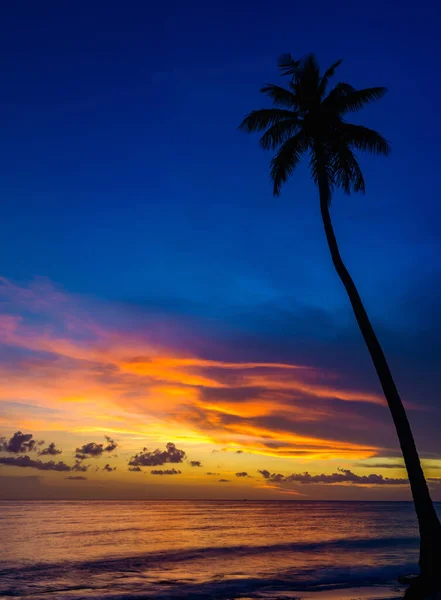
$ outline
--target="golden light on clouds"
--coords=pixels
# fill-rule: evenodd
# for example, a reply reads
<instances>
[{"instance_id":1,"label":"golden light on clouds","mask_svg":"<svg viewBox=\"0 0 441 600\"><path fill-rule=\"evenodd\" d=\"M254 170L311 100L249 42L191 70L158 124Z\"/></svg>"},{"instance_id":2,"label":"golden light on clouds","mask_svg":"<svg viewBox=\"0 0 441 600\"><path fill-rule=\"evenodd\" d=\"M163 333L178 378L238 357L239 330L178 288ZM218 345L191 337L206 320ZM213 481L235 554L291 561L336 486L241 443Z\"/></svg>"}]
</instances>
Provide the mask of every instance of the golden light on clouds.
<instances>
[{"instance_id":1,"label":"golden light on clouds","mask_svg":"<svg viewBox=\"0 0 441 600\"><path fill-rule=\"evenodd\" d=\"M357 461L380 455L383 449L364 435L348 435L351 430L364 432L370 417L357 414L351 406L366 405L381 410L384 405L382 396L360 389L347 389L341 374L306 365L280 362L237 361L230 358L219 360L193 352L182 335L175 331L174 322L130 315L124 307L103 305L63 293L46 280L37 280L29 286L16 285L0 278L0 380L0 424L3 432L10 433L18 429L56 433L73 447L79 437L111 434L120 437L123 456L147 445L153 448L172 440L195 448L209 465L209 470L217 470L213 450L228 449L229 461L239 452L244 452L243 462L257 468L256 460L276 460L292 464L322 464L327 461ZM202 481L200 474L192 472L190 479ZM204 332L193 333L204 337Z\"/></svg>"}]
</instances>

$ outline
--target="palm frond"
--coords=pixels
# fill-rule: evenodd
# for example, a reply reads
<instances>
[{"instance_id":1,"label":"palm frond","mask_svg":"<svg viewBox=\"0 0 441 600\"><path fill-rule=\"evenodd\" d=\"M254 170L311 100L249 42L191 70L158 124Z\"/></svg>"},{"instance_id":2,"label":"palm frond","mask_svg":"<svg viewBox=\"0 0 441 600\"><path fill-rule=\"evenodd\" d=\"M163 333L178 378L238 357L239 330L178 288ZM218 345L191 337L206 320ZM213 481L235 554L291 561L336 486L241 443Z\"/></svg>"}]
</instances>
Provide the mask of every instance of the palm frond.
<instances>
[{"instance_id":1,"label":"palm frond","mask_svg":"<svg viewBox=\"0 0 441 600\"><path fill-rule=\"evenodd\" d=\"M345 141L348 145L362 151L367 151L376 154L388 155L391 150L391 145L383 136L374 130L363 126L345 123L341 124L341 131Z\"/></svg>"},{"instance_id":2,"label":"palm frond","mask_svg":"<svg viewBox=\"0 0 441 600\"><path fill-rule=\"evenodd\" d=\"M287 108L294 108L296 105L296 99L294 94L289 90L280 86L275 85L271 84L266 84L260 91L266 94L271 98L275 105L280 106Z\"/></svg>"},{"instance_id":3,"label":"palm frond","mask_svg":"<svg viewBox=\"0 0 441 600\"><path fill-rule=\"evenodd\" d=\"M349 84L344 82L340 82L332 89L323 101L323 106L333 109L337 103L343 101L341 100L357 90Z\"/></svg>"},{"instance_id":4,"label":"palm frond","mask_svg":"<svg viewBox=\"0 0 441 600\"><path fill-rule=\"evenodd\" d=\"M315 184L318 185L320 180L324 177L326 181L328 188L329 195L328 202L331 203L331 196L334 184L334 169L333 162L328 155L327 160L323 161L319 161L318 156L316 152L311 152L311 155L309 165L312 178ZM329 155L329 152L326 153Z\"/></svg>"},{"instance_id":5,"label":"palm frond","mask_svg":"<svg viewBox=\"0 0 441 600\"><path fill-rule=\"evenodd\" d=\"M301 160L302 156L308 149L308 141L304 132L300 131L296 135L285 142L271 161L270 175L273 182L273 192L275 196L279 196L282 185L286 182L289 177L294 171Z\"/></svg>"},{"instance_id":6,"label":"palm frond","mask_svg":"<svg viewBox=\"0 0 441 600\"><path fill-rule=\"evenodd\" d=\"M343 189L345 193L349 195L351 191L365 193L365 182L358 161L349 147L346 143L341 143L334 151L332 163L334 184Z\"/></svg>"},{"instance_id":7,"label":"palm frond","mask_svg":"<svg viewBox=\"0 0 441 600\"><path fill-rule=\"evenodd\" d=\"M254 110L245 117L239 127L240 130L250 133L257 131L262 131L273 125L273 124L281 122L287 119L292 119L295 114L291 111L274 108L264 108L262 109Z\"/></svg>"},{"instance_id":8,"label":"palm frond","mask_svg":"<svg viewBox=\"0 0 441 600\"><path fill-rule=\"evenodd\" d=\"M291 118L279 122L269 127L269 128L261 138L259 143L262 148L266 150L272 149L273 150L277 148L297 133L301 125L301 121L297 118Z\"/></svg>"},{"instance_id":9,"label":"palm frond","mask_svg":"<svg viewBox=\"0 0 441 600\"><path fill-rule=\"evenodd\" d=\"M283 76L288 75L294 76L296 73L301 61L293 59L290 53L285 53L280 56L278 60L278 66Z\"/></svg>"},{"instance_id":10,"label":"palm frond","mask_svg":"<svg viewBox=\"0 0 441 600\"><path fill-rule=\"evenodd\" d=\"M330 79L335 73L336 69L339 67L342 62L342 59L339 59L326 70L320 81L320 95L323 96L325 92Z\"/></svg>"},{"instance_id":11,"label":"palm frond","mask_svg":"<svg viewBox=\"0 0 441 600\"><path fill-rule=\"evenodd\" d=\"M366 105L374 102L382 98L388 90L384 87L373 87L360 90L355 90L352 92L342 96L337 100L336 107L339 113L343 114L346 112L354 112L359 110Z\"/></svg>"},{"instance_id":12,"label":"palm frond","mask_svg":"<svg viewBox=\"0 0 441 600\"><path fill-rule=\"evenodd\" d=\"M319 90L320 74L318 63L314 55L310 54L302 59L296 72L296 76L291 80L290 87L296 100L296 104L299 110L306 113L313 106L317 106L321 99Z\"/></svg>"},{"instance_id":13,"label":"palm frond","mask_svg":"<svg viewBox=\"0 0 441 600\"><path fill-rule=\"evenodd\" d=\"M301 67L302 71L307 72L314 72L319 73L319 66L316 58L314 54L310 53L303 58L301 62Z\"/></svg>"}]
</instances>

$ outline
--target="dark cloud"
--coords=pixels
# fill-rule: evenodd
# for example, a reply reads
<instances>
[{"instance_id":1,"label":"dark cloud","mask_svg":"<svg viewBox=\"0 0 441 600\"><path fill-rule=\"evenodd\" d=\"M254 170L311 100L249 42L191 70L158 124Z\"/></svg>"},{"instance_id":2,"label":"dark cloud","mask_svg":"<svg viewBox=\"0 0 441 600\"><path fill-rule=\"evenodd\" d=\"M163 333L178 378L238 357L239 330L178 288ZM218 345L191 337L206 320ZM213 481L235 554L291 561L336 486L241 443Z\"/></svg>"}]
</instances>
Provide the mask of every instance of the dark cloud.
<instances>
[{"instance_id":1,"label":"dark cloud","mask_svg":"<svg viewBox=\"0 0 441 600\"><path fill-rule=\"evenodd\" d=\"M107 444L105 448L104 449L105 452L111 452L116 449L118 448L118 443L107 435L104 436L107 442Z\"/></svg>"},{"instance_id":2,"label":"dark cloud","mask_svg":"<svg viewBox=\"0 0 441 600\"><path fill-rule=\"evenodd\" d=\"M153 475L176 475L181 474L181 471L173 468L172 469L160 470L153 470L149 472Z\"/></svg>"},{"instance_id":3,"label":"dark cloud","mask_svg":"<svg viewBox=\"0 0 441 600\"><path fill-rule=\"evenodd\" d=\"M55 445L56 444L52 442L47 447L43 449L38 452L39 455L57 455L62 453L62 450L57 449Z\"/></svg>"},{"instance_id":4,"label":"dark cloud","mask_svg":"<svg viewBox=\"0 0 441 600\"><path fill-rule=\"evenodd\" d=\"M82 480L87 480L87 477L83 476L67 476L69 477L65 477L65 479L70 480L77 480L75 481Z\"/></svg>"},{"instance_id":5,"label":"dark cloud","mask_svg":"<svg viewBox=\"0 0 441 600\"><path fill-rule=\"evenodd\" d=\"M36 460L32 459L28 456L22 456L18 457L12 457L0 458L0 464L11 466L27 468L32 468L43 471L71 471L75 469L61 461L56 463L55 461L44 462L40 460Z\"/></svg>"},{"instance_id":6,"label":"dark cloud","mask_svg":"<svg viewBox=\"0 0 441 600\"><path fill-rule=\"evenodd\" d=\"M236 454L241 454L245 451L241 450L238 450L237 449Z\"/></svg>"},{"instance_id":7,"label":"dark cloud","mask_svg":"<svg viewBox=\"0 0 441 600\"><path fill-rule=\"evenodd\" d=\"M136 467L129 467L128 470L134 472L142 472L142 469L138 466L134 466Z\"/></svg>"},{"instance_id":8,"label":"dark cloud","mask_svg":"<svg viewBox=\"0 0 441 600\"><path fill-rule=\"evenodd\" d=\"M312 484L346 484L344 483L359 485L403 485L408 484L408 480L403 478L389 478L382 475L374 474L360 476L347 469L338 469L338 473L313 475L307 472L285 476L279 473L270 473L266 470L260 470L258 471L264 478L272 483L289 483Z\"/></svg>"},{"instance_id":9,"label":"dark cloud","mask_svg":"<svg viewBox=\"0 0 441 600\"><path fill-rule=\"evenodd\" d=\"M37 446L44 444L44 441L40 441L33 439L33 434L24 434L20 431L16 431L13 435L8 441L6 438L0 437L0 452L17 453L25 453L37 450Z\"/></svg>"},{"instance_id":10,"label":"dark cloud","mask_svg":"<svg viewBox=\"0 0 441 600\"><path fill-rule=\"evenodd\" d=\"M202 467L201 461L193 460L191 461L189 461L190 466L193 467Z\"/></svg>"},{"instance_id":11,"label":"dark cloud","mask_svg":"<svg viewBox=\"0 0 441 600\"><path fill-rule=\"evenodd\" d=\"M268 479L270 476L271 475L269 471L267 470L258 470L258 474L259 473L266 479Z\"/></svg>"},{"instance_id":12,"label":"dark cloud","mask_svg":"<svg viewBox=\"0 0 441 600\"><path fill-rule=\"evenodd\" d=\"M74 465L71 469L73 471L81 472L85 472L89 469L90 465L86 465L82 464L80 460L77 460Z\"/></svg>"},{"instance_id":13,"label":"dark cloud","mask_svg":"<svg viewBox=\"0 0 441 600\"><path fill-rule=\"evenodd\" d=\"M116 467L112 467L110 464L106 464L102 469L103 471L112 472L116 470Z\"/></svg>"},{"instance_id":14,"label":"dark cloud","mask_svg":"<svg viewBox=\"0 0 441 600\"><path fill-rule=\"evenodd\" d=\"M168 463L182 463L186 457L185 451L176 448L174 443L169 442L166 446L166 450L155 449L152 453L145 447L142 451L131 458L128 464L131 466L159 466Z\"/></svg>"},{"instance_id":15,"label":"dark cloud","mask_svg":"<svg viewBox=\"0 0 441 600\"><path fill-rule=\"evenodd\" d=\"M246 472L238 472L234 475L236 475L236 477L244 478L249 477L248 473Z\"/></svg>"},{"instance_id":16,"label":"dark cloud","mask_svg":"<svg viewBox=\"0 0 441 600\"><path fill-rule=\"evenodd\" d=\"M108 436L105 437L107 444L102 443L90 442L85 444L79 448L76 448L76 452L75 457L79 460L83 460L87 458L98 458L106 452L111 452L117 448L118 444L112 439Z\"/></svg>"},{"instance_id":17,"label":"dark cloud","mask_svg":"<svg viewBox=\"0 0 441 600\"><path fill-rule=\"evenodd\" d=\"M354 466L361 468L386 469L406 469L404 462L396 462L394 463L369 463L371 464L363 463L358 463ZM422 460L422 465L425 470L441 469L441 465L437 464L431 464Z\"/></svg>"},{"instance_id":18,"label":"dark cloud","mask_svg":"<svg viewBox=\"0 0 441 600\"><path fill-rule=\"evenodd\" d=\"M206 475L213 476L219 476L220 474L221 473L210 472L206 472Z\"/></svg>"},{"instance_id":19,"label":"dark cloud","mask_svg":"<svg viewBox=\"0 0 441 600\"><path fill-rule=\"evenodd\" d=\"M369 464L359 463L355 465L355 466L359 468L363 468L384 469L404 469L406 464L402 463L373 463Z\"/></svg>"},{"instance_id":20,"label":"dark cloud","mask_svg":"<svg viewBox=\"0 0 441 600\"><path fill-rule=\"evenodd\" d=\"M230 482L230 480L224 479L219 479L218 482L223 483Z\"/></svg>"}]
</instances>

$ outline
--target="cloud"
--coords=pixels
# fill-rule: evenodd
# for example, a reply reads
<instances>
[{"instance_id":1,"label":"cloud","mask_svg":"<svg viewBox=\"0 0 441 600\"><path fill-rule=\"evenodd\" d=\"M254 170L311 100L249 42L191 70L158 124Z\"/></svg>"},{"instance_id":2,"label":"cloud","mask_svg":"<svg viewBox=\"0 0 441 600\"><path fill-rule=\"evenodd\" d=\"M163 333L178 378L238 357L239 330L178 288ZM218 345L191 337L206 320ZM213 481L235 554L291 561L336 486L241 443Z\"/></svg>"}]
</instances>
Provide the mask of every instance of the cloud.
<instances>
[{"instance_id":1,"label":"cloud","mask_svg":"<svg viewBox=\"0 0 441 600\"><path fill-rule=\"evenodd\" d=\"M62 453L62 450L57 449L55 444L56 443L52 442L47 447L39 451L38 454L43 456L46 455L57 455Z\"/></svg>"},{"instance_id":2,"label":"cloud","mask_svg":"<svg viewBox=\"0 0 441 600\"><path fill-rule=\"evenodd\" d=\"M202 467L201 461L194 460L190 460L189 463L191 467Z\"/></svg>"},{"instance_id":3,"label":"cloud","mask_svg":"<svg viewBox=\"0 0 441 600\"><path fill-rule=\"evenodd\" d=\"M110 464L106 464L102 469L103 471L112 472L116 470L116 469L115 465L114 467L110 466Z\"/></svg>"},{"instance_id":4,"label":"cloud","mask_svg":"<svg viewBox=\"0 0 441 600\"><path fill-rule=\"evenodd\" d=\"M286 476L279 473L271 473L265 469L257 471L270 483L288 483L311 484L344 484L367 485L404 485L408 484L408 480L403 478L389 478L382 475L374 474L360 476L347 469L338 469L338 472L330 474L325 474L311 475L309 472L293 474Z\"/></svg>"},{"instance_id":5,"label":"cloud","mask_svg":"<svg viewBox=\"0 0 441 600\"><path fill-rule=\"evenodd\" d=\"M64 478L68 480L73 480L77 481L82 480L87 480L87 477L83 476L69 476Z\"/></svg>"},{"instance_id":6,"label":"cloud","mask_svg":"<svg viewBox=\"0 0 441 600\"><path fill-rule=\"evenodd\" d=\"M400 462L396 463L357 463L354 467L362 468L385 469L405 469L405 465L404 462Z\"/></svg>"},{"instance_id":7,"label":"cloud","mask_svg":"<svg viewBox=\"0 0 441 600\"><path fill-rule=\"evenodd\" d=\"M81 472L85 472L89 469L90 465L84 465L80 460L76 460L75 464L71 467L71 470L74 471Z\"/></svg>"},{"instance_id":8,"label":"cloud","mask_svg":"<svg viewBox=\"0 0 441 600\"><path fill-rule=\"evenodd\" d=\"M128 471L137 472L142 472L142 469L138 466L133 466L135 467L130 467L129 466Z\"/></svg>"},{"instance_id":9,"label":"cloud","mask_svg":"<svg viewBox=\"0 0 441 600\"><path fill-rule=\"evenodd\" d=\"M192 326L192 336L185 336L187 325L177 319L166 318L127 305L86 300L63 292L47 280L39 279L22 286L1 278L0 349L0 402L4 408L4 422L16 426L16 404L36 407L23 409L23 417L36 423L35 430L79 430L87 413L87 429L103 431L103 424L109 424L107 431L141 435L146 433L145 424L149 423L159 439L187 439L193 437L203 444L229 445L233 451L287 458L357 461L398 451L396 440L391 438L391 425L374 377L359 376L346 367L341 357L346 337L340 344L339 329L333 323L327 340L317 340L336 351L321 354L303 335L293 352L286 346L286 322L292 322L293 311L284 309L277 320L281 338L269 340L260 334L244 345L226 336L220 341ZM435 433L421 437L421 451L441 451L441 438ZM315 332L322 327L316 314L303 319L302 336L313 323ZM428 420L422 411L415 411L416 433L423 431L421 423ZM79 447L81 459L98 456L84 453ZM361 356L366 351L356 337ZM153 466L146 456L147 466Z\"/></svg>"},{"instance_id":10,"label":"cloud","mask_svg":"<svg viewBox=\"0 0 441 600\"><path fill-rule=\"evenodd\" d=\"M104 449L105 452L111 452L118 448L118 443L110 437L107 435L104 436L107 442L107 444L105 448Z\"/></svg>"},{"instance_id":11,"label":"cloud","mask_svg":"<svg viewBox=\"0 0 441 600\"><path fill-rule=\"evenodd\" d=\"M104 436L107 442L107 446L102 443L90 442L76 449L75 457L79 460L83 460L87 458L98 458L102 456L105 452L109 453L116 449L118 445L115 441L108 436Z\"/></svg>"},{"instance_id":12,"label":"cloud","mask_svg":"<svg viewBox=\"0 0 441 600\"><path fill-rule=\"evenodd\" d=\"M256 355L249 350L239 354L236 345L226 344L219 353L210 338L193 327L191 339L196 347L181 341L186 325L117 304L102 304L64 293L47 280L37 279L27 285L17 285L3 278L0 282L2 305L0 332L0 402L30 403L42 410L41 427L49 420L61 430L83 419L85 410L90 416L89 427L102 427L103 414L126 432L142 434L145 421L157 423L161 438L168 429L197 436L206 443L235 445L238 453L243 451L282 457L297 456L316 458L367 458L384 449L372 444L373 434L366 433L367 441L348 443L347 438L351 417L340 410L329 411L327 405L332 402L351 403L355 414L362 404L383 410L384 401L380 394L356 386L346 387L347 373L327 371L310 364L281 359L281 353L273 353L277 360L250 361L247 356ZM99 443L78 449L79 458L100 456ZM354 416L356 431L372 432L368 418ZM12 423L16 412L10 410L6 418ZM304 431L312 422L315 426L314 432ZM43 410L55 411L48 416ZM334 426L339 419L340 431Z\"/></svg>"},{"instance_id":13,"label":"cloud","mask_svg":"<svg viewBox=\"0 0 441 600\"><path fill-rule=\"evenodd\" d=\"M77 459L73 466L69 465L62 461L51 461L45 462L38 459L33 459L27 455L12 457L0 457L0 465L20 467L23 468L31 468L42 471L77 471L84 472L89 469L89 465L84 465L81 461ZM39 446L43 445L45 441L34 439L33 434L24 434L20 431L16 431L10 439L0 438L0 452L5 452L17 454L22 454L37 451ZM53 441L48 446L38 451L38 456L55 456L61 454L62 450L58 449Z\"/></svg>"},{"instance_id":14,"label":"cloud","mask_svg":"<svg viewBox=\"0 0 441 600\"><path fill-rule=\"evenodd\" d=\"M169 442L166 446L166 450L162 451L157 449L150 453L146 447L142 451L131 458L128 464L131 466L159 466L168 463L182 463L186 457L186 455L184 451L177 448L174 443Z\"/></svg>"},{"instance_id":15,"label":"cloud","mask_svg":"<svg viewBox=\"0 0 441 600\"><path fill-rule=\"evenodd\" d=\"M265 479L269 479L271 475L271 473L267 470L258 470L258 474L259 472Z\"/></svg>"},{"instance_id":16,"label":"cloud","mask_svg":"<svg viewBox=\"0 0 441 600\"><path fill-rule=\"evenodd\" d=\"M236 477L243 478L249 477L248 473L246 472L238 472L234 475L236 475Z\"/></svg>"},{"instance_id":17,"label":"cloud","mask_svg":"<svg viewBox=\"0 0 441 600\"><path fill-rule=\"evenodd\" d=\"M236 450L236 454L242 454L243 452L243 450Z\"/></svg>"},{"instance_id":18,"label":"cloud","mask_svg":"<svg viewBox=\"0 0 441 600\"><path fill-rule=\"evenodd\" d=\"M15 467L32 468L43 471L70 471L74 470L74 468L61 461L56 463L55 461L44 462L40 460L36 460L32 459L28 456L22 456L18 457L0 457L0 465L15 466Z\"/></svg>"},{"instance_id":19,"label":"cloud","mask_svg":"<svg viewBox=\"0 0 441 600\"><path fill-rule=\"evenodd\" d=\"M224 479L219 479L218 482L223 483L230 482L230 480Z\"/></svg>"},{"instance_id":20,"label":"cloud","mask_svg":"<svg viewBox=\"0 0 441 600\"><path fill-rule=\"evenodd\" d=\"M221 473L209 472L204 473L209 476L219 476L220 474Z\"/></svg>"},{"instance_id":21,"label":"cloud","mask_svg":"<svg viewBox=\"0 0 441 600\"><path fill-rule=\"evenodd\" d=\"M181 471L173 468L172 469L160 470L152 470L149 472L153 475L176 475L181 474Z\"/></svg>"},{"instance_id":22,"label":"cloud","mask_svg":"<svg viewBox=\"0 0 441 600\"><path fill-rule=\"evenodd\" d=\"M0 437L0 452L17 453L25 453L35 451L39 445L43 445L44 441L40 441L33 439L33 434L24 434L20 431L16 431L13 435L8 441L6 438Z\"/></svg>"}]
</instances>

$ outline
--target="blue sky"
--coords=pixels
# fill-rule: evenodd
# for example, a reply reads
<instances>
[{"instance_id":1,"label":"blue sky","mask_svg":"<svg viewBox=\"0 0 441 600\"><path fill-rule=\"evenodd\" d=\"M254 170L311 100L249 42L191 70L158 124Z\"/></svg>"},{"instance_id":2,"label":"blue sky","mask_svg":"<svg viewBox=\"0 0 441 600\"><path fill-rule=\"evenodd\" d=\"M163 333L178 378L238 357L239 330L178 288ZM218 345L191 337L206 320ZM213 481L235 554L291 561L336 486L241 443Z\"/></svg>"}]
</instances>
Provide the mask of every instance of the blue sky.
<instances>
[{"instance_id":1,"label":"blue sky","mask_svg":"<svg viewBox=\"0 0 441 600\"><path fill-rule=\"evenodd\" d=\"M257 300L290 293L309 305L340 306L344 300L329 263L317 213L316 195L305 168L285 190L280 200L272 199L267 164L270 157L258 149L257 140L240 134L235 128L247 111L266 103L257 91L265 81L277 81L276 58L284 50L299 56L313 50L324 66L339 57L345 59L338 76L360 86L387 85L390 91L385 100L356 117L381 130L394 144L390 159L362 159L368 185L367 197L335 198L334 219L343 251L365 296L376 311L390 310L387 300L376 293L379 286L391 295L396 318L396 287L403 289L415 279L416 266L430 273L437 265L439 211L435 184L440 118L436 109L436 35L435 4L425 3L407 8L401 3L323 3L305 6L283 1L273 12L262 2L226 3L219 7L197 2L150 6L143 2L129 2L123 11L119 2L90 2L86 10L72 3L18 1L7 7L1 24L3 120L2 134L3 234L0 240L4 274L21 280L42 274L73 290L117 299L198 302L222 309L224 304L253 305Z\"/></svg>"},{"instance_id":2,"label":"blue sky","mask_svg":"<svg viewBox=\"0 0 441 600\"><path fill-rule=\"evenodd\" d=\"M377 385L342 288L332 268L322 229L316 192L305 166L274 200L267 167L272 154L260 151L256 138L236 131L248 111L268 104L258 89L266 82L278 83L276 59L284 51L299 57L313 51L323 66L344 58L336 78L360 87L384 85L390 89L385 99L353 118L379 130L393 143L390 158L360 158L367 183L366 197L335 195L332 213L341 249L406 393L438 410L438 361L441 357L439 303L441 296L440 208L437 185L440 135L437 3L427 1L406 5L401 2L280 2L273 6L264 1L163 3L96 1L86 3L16 0L4 7L0 30L0 62L2 79L0 275L20 284L43 275L70 294L121 304L130 312L165 315L184 320L219 340L218 354L226 343L240 359L300 359L346 371L347 378L377 390Z\"/></svg>"}]
</instances>

